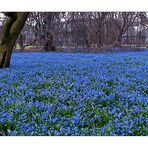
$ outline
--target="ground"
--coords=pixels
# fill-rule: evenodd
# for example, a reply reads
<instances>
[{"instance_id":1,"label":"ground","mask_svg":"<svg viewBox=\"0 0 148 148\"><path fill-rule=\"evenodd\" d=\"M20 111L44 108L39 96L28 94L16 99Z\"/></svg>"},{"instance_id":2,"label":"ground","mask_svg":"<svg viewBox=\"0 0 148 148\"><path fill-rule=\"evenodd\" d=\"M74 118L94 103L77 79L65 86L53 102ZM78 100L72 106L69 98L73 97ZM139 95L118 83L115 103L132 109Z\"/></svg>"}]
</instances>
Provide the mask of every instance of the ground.
<instances>
[{"instance_id":1,"label":"ground","mask_svg":"<svg viewBox=\"0 0 148 148\"><path fill-rule=\"evenodd\" d=\"M104 135L148 135L148 64L148 54L147 50L142 52L107 53L101 54L88 54L78 53L74 54L62 53L13 53L10 68L2 69L0 71L0 133L2 135Z\"/></svg>"}]
</instances>

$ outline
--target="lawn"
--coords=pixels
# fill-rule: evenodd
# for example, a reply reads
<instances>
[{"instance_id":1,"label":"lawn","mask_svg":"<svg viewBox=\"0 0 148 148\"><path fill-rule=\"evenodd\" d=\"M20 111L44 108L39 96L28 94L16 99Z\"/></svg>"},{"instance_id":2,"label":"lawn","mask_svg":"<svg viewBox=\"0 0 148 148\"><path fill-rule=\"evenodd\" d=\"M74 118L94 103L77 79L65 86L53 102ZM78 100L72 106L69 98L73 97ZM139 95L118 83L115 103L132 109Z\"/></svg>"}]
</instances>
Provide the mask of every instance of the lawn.
<instances>
[{"instance_id":1,"label":"lawn","mask_svg":"<svg viewBox=\"0 0 148 148\"><path fill-rule=\"evenodd\" d=\"M108 53L100 54L87 54L77 53L73 54L63 53L13 53L10 68L0 69L0 135L48 135L52 135L56 136L61 135L80 135L88 135L92 136L99 135L105 136L106 135L148 135L148 51L143 52Z\"/></svg>"}]
</instances>

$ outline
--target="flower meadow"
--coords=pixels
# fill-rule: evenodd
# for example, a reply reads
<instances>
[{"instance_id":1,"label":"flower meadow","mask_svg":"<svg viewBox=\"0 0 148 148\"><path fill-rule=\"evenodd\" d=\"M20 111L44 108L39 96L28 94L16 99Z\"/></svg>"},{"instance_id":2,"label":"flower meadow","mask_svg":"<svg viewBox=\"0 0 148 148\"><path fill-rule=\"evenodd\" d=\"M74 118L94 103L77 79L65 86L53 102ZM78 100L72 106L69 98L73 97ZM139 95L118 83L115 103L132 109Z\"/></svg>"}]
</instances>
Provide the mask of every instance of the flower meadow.
<instances>
[{"instance_id":1,"label":"flower meadow","mask_svg":"<svg viewBox=\"0 0 148 148\"><path fill-rule=\"evenodd\" d=\"M88 54L76 53L13 53L11 63L11 67L4 69L0 69L0 135L17 136L100 136L129 136L148 135L148 51L142 52L128 52L95 54L91 53Z\"/></svg>"}]
</instances>

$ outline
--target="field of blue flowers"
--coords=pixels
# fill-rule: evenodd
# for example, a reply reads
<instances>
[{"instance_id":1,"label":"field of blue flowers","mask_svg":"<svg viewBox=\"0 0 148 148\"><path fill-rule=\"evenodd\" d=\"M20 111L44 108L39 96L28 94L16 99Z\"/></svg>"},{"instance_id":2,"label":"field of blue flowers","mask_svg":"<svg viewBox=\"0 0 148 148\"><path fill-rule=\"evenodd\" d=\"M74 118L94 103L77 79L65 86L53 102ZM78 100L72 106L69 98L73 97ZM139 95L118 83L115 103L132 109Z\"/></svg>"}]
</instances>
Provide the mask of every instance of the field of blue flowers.
<instances>
[{"instance_id":1,"label":"field of blue flowers","mask_svg":"<svg viewBox=\"0 0 148 148\"><path fill-rule=\"evenodd\" d=\"M102 136L109 135L148 135L148 51L143 52L112 53L98 54L86 54L78 53L74 54L60 53L15 53L12 55L11 68L0 69L0 135L49 135L53 136L64 135L85 135L89 136L102 135Z\"/></svg>"}]
</instances>

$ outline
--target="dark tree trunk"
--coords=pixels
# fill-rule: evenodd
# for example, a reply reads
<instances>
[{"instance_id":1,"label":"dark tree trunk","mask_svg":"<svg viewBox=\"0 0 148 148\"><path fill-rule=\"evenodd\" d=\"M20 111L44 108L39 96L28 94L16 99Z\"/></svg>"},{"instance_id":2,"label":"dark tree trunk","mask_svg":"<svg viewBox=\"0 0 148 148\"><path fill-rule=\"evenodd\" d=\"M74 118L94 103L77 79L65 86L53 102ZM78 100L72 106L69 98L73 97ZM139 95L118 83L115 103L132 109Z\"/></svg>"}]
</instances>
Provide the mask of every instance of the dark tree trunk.
<instances>
[{"instance_id":1,"label":"dark tree trunk","mask_svg":"<svg viewBox=\"0 0 148 148\"><path fill-rule=\"evenodd\" d=\"M21 34L20 33L18 41L20 48L21 51L24 50L24 36Z\"/></svg>"},{"instance_id":2,"label":"dark tree trunk","mask_svg":"<svg viewBox=\"0 0 148 148\"><path fill-rule=\"evenodd\" d=\"M2 29L2 40L0 44L0 68L2 68L9 67L10 65L10 61L11 55L13 48L15 45L15 43L20 33L20 32L22 29L29 14L28 12L6 12L8 13L4 13L7 17Z\"/></svg>"},{"instance_id":3,"label":"dark tree trunk","mask_svg":"<svg viewBox=\"0 0 148 148\"><path fill-rule=\"evenodd\" d=\"M48 41L44 44L44 50L47 51L56 51L56 49L54 45L52 45L52 43Z\"/></svg>"},{"instance_id":4,"label":"dark tree trunk","mask_svg":"<svg viewBox=\"0 0 148 148\"><path fill-rule=\"evenodd\" d=\"M53 44L54 40L53 42L54 37L52 31L51 33L52 27L52 23L54 19L54 16L57 14L55 12L47 13L49 12L45 13L44 24L43 26L44 30L44 35L43 50L46 51L56 51L56 49L54 43Z\"/></svg>"},{"instance_id":5,"label":"dark tree trunk","mask_svg":"<svg viewBox=\"0 0 148 148\"><path fill-rule=\"evenodd\" d=\"M44 50L45 51L56 51L56 48L53 43L53 38L51 34L47 35L48 37L46 39L44 43L44 48L43 46Z\"/></svg>"}]
</instances>

